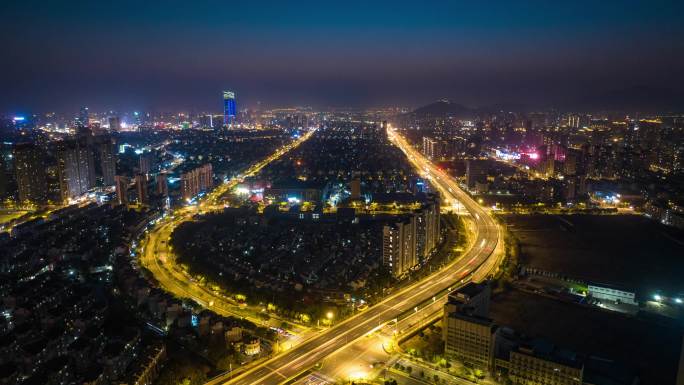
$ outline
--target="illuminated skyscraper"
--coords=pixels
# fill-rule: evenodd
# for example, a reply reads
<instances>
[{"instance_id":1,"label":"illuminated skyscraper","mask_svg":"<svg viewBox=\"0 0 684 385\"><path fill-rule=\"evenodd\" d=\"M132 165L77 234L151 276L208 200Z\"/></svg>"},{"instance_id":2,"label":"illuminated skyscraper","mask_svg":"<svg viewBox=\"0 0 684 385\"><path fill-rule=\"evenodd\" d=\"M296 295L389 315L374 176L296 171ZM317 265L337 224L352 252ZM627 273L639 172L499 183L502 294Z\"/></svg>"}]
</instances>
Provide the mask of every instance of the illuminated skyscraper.
<instances>
[{"instance_id":1,"label":"illuminated skyscraper","mask_svg":"<svg viewBox=\"0 0 684 385\"><path fill-rule=\"evenodd\" d=\"M223 91L224 111L224 126L228 127L234 124L236 115L236 102L235 93L231 91Z\"/></svg>"}]
</instances>

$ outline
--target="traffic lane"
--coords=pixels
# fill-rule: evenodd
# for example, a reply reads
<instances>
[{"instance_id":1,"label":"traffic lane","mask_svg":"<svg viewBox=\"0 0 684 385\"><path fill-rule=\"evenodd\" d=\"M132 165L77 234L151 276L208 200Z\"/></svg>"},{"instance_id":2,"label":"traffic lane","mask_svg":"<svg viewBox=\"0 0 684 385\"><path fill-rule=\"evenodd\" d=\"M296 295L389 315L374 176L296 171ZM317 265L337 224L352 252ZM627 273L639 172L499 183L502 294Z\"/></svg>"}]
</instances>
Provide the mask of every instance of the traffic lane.
<instances>
[{"instance_id":1,"label":"traffic lane","mask_svg":"<svg viewBox=\"0 0 684 385\"><path fill-rule=\"evenodd\" d=\"M371 315L371 319L359 325L346 325L337 332L332 340L315 349L300 352L299 348L305 349L315 345L321 345L320 340L326 340L331 336L323 335L314 338L308 342L295 348L299 351L288 354L276 360L266 364L266 367L272 367L274 371L272 376L262 377L263 371L255 372L236 383L240 383L277 384L280 377L284 376L288 377L296 375L300 369L306 365L313 365L327 355L330 351L335 351L341 348L366 334L373 329L368 327L368 321L382 323L382 320L378 317L384 317L390 320L396 317L406 311L411 309L411 305L404 308L398 308L389 313L380 309L375 312L379 313ZM451 278L446 273L447 277L441 277L439 284L445 288L454 283ZM433 285L420 292L425 299L430 298L431 294L426 291L433 289ZM404 294L395 300L401 302L405 300L408 294ZM485 255L490 251L482 249L477 253ZM347 338L343 341L338 339L343 336ZM304 361L293 365L296 361L300 361ZM370 312L375 306L367 311ZM450 281L445 282L445 278ZM341 341L344 345L340 345Z\"/></svg>"}]
</instances>

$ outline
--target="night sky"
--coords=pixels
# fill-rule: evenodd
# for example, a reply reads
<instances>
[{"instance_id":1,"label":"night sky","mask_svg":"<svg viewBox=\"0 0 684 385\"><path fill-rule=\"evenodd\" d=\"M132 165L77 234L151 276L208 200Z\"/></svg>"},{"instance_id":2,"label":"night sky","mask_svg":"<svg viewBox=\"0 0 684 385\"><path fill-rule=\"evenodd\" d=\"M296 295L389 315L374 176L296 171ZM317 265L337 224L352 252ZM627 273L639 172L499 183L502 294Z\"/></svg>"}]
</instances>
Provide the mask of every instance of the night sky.
<instances>
[{"instance_id":1,"label":"night sky","mask_svg":"<svg viewBox=\"0 0 684 385\"><path fill-rule=\"evenodd\" d=\"M3 52L0 61L0 113L21 110L74 112L81 104L100 109L175 111L181 109L220 111L220 90L236 90L240 108L261 101L268 106L385 106L397 104L415 106L445 97L468 105L507 103L564 106L591 95L638 86L682 91L684 80L684 1L472 1L336 1L332 2L260 1L52 1L8 0L0 3L0 42Z\"/></svg>"}]
</instances>

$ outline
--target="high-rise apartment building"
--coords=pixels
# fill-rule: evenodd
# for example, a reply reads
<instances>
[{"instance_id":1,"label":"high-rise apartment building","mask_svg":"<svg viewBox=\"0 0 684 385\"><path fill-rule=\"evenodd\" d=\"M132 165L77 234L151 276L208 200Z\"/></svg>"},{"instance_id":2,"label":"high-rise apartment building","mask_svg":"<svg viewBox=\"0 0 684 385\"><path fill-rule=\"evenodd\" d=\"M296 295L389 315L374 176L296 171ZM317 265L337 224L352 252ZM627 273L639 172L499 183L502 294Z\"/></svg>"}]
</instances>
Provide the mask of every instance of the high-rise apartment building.
<instances>
[{"instance_id":1,"label":"high-rise apartment building","mask_svg":"<svg viewBox=\"0 0 684 385\"><path fill-rule=\"evenodd\" d=\"M22 204L28 202L35 204L43 204L47 203L47 185L43 150L37 146L31 143L21 143L15 145L12 152L19 200Z\"/></svg>"},{"instance_id":2,"label":"high-rise apartment building","mask_svg":"<svg viewBox=\"0 0 684 385\"><path fill-rule=\"evenodd\" d=\"M197 168L182 174L181 177L181 194L184 201L188 202L201 192L206 191L212 187L213 183L213 174L212 165L209 163Z\"/></svg>"},{"instance_id":3,"label":"high-rise apartment building","mask_svg":"<svg viewBox=\"0 0 684 385\"><path fill-rule=\"evenodd\" d=\"M428 159L433 160L439 160L442 156L442 142L436 139L428 137L423 137L423 144L422 142L423 149L423 153Z\"/></svg>"},{"instance_id":4,"label":"high-rise apartment building","mask_svg":"<svg viewBox=\"0 0 684 385\"><path fill-rule=\"evenodd\" d=\"M160 173L155 177L156 187L156 193L161 196L166 197L168 197L169 193L168 188L168 182L166 174Z\"/></svg>"},{"instance_id":5,"label":"high-rise apartment building","mask_svg":"<svg viewBox=\"0 0 684 385\"><path fill-rule=\"evenodd\" d=\"M416 217L413 215L408 215L397 222L385 225L383 228L383 263L389 270L392 275L396 277L401 277L407 273L418 264L416 253Z\"/></svg>"},{"instance_id":6,"label":"high-rise apartment building","mask_svg":"<svg viewBox=\"0 0 684 385\"><path fill-rule=\"evenodd\" d=\"M80 139L62 142L58 145L57 152L60 193L62 201L65 202L78 197L85 193L91 188L95 186L94 173L94 162L91 150L85 141Z\"/></svg>"},{"instance_id":7,"label":"high-rise apartment building","mask_svg":"<svg viewBox=\"0 0 684 385\"><path fill-rule=\"evenodd\" d=\"M138 204L144 205L149 203L148 186L148 178L146 174L137 174L135 177L135 184Z\"/></svg>"},{"instance_id":8,"label":"high-rise apartment building","mask_svg":"<svg viewBox=\"0 0 684 385\"><path fill-rule=\"evenodd\" d=\"M98 146L100 167L102 175L102 184L105 186L111 186L115 184L116 166L116 146L112 137L108 136L104 136Z\"/></svg>"},{"instance_id":9,"label":"high-rise apartment building","mask_svg":"<svg viewBox=\"0 0 684 385\"><path fill-rule=\"evenodd\" d=\"M439 243L440 231L440 207L438 198L434 197L426 204L422 208L415 211L416 221L416 251L418 262L422 264L426 262Z\"/></svg>"},{"instance_id":10,"label":"high-rise apartment building","mask_svg":"<svg viewBox=\"0 0 684 385\"><path fill-rule=\"evenodd\" d=\"M472 189L476 187L477 183L485 183L487 176L487 164L485 160L467 160L466 165L466 184L468 189Z\"/></svg>"},{"instance_id":11,"label":"high-rise apartment building","mask_svg":"<svg viewBox=\"0 0 684 385\"><path fill-rule=\"evenodd\" d=\"M115 178L115 185L117 200L118 204L122 204L123 205L128 204L128 190L130 183L129 177L118 175Z\"/></svg>"}]
</instances>

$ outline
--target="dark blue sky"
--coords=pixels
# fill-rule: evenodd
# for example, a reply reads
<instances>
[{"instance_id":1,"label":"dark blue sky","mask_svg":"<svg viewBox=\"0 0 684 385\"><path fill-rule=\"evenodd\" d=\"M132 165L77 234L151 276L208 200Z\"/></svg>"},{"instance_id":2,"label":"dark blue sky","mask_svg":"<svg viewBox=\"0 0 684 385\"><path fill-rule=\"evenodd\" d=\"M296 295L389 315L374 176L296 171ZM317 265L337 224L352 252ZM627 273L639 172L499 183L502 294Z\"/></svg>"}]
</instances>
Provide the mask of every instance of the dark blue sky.
<instances>
[{"instance_id":1,"label":"dark blue sky","mask_svg":"<svg viewBox=\"0 0 684 385\"><path fill-rule=\"evenodd\" d=\"M80 104L100 108L172 110L181 109L220 110L220 89L235 89L242 107L260 100L268 105L379 106L395 104L416 105L445 97L467 104L518 103L559 106L602 92L640 85L681 90L684 84L684 1L413 1L337 1L333 2L261 1L9 1L0 3L0 43L4 53L0 62L0 110L76 111Z\"/></svg>"}]
</instances>

